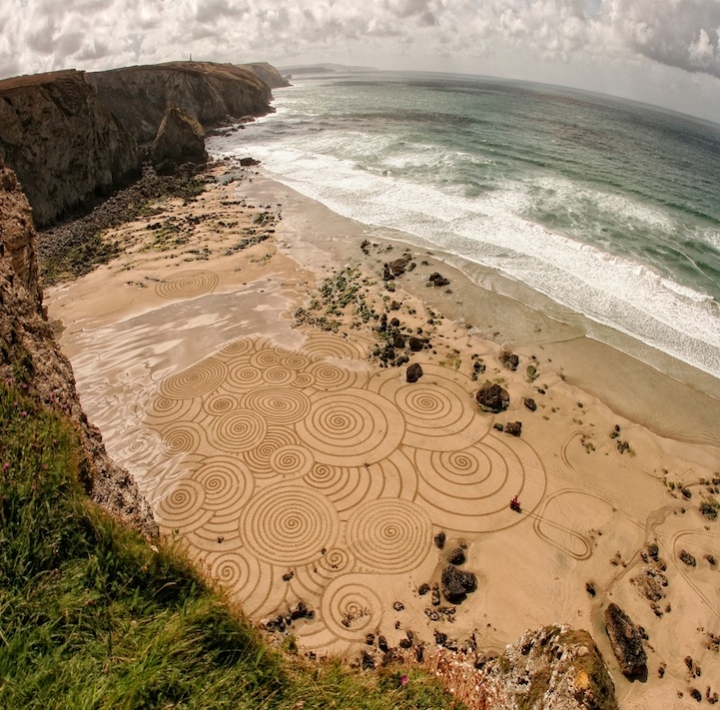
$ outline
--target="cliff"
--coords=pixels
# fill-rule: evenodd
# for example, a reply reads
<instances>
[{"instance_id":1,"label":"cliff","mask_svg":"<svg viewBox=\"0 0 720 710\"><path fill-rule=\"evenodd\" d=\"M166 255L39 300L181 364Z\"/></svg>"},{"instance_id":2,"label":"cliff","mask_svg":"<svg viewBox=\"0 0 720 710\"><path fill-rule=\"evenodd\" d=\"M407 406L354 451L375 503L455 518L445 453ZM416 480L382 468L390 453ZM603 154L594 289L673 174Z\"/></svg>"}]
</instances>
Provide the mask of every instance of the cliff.
<instances>
[{"instance_id":1,"label":"cliff","mask_svg":"<svg viewBox=\"0 0 720 710\"><path fill-rule=\"evenodd\" d=\"M0 157L14 170L32 206L35 226L42 227L91 202L98 196L106 194L130 182L140 175L141 159L137 146L123 126L100 102L85 73L71 70L55 73L21 77L0 81Z\"/></svg>"},{"instance_id":2,"label":"cliff","mask_svg":"<svg viewBox=\"0 0 720 710\"><path fill-rule=\"evenodd\" d=\"M89 422L81 407L70 362L60 351L42 305L42 290L39 284L35 233L29 204L13 172L6 168L0 157L0 305L0 373L5 383L18 387L35 400L64 414L76 423L83 448L87 457L82 467L85 486L93 499L114 516L136 528L148 537L157 536L157 528L148 505L140 494L134 481L127 471L114 464L106 453L99 430Z\"/></svg>"},{"instance_id":3,"label":"cliff","mask_svg":"<svg viewBox=\"0 0 720 710\"><path fill-rule=\"evenodd\" d=\"M164 64L123 68L89 74L101 103L120 120L141 146L148 146L155 138L168 105L174 104L187 115L198 121L205 130L248 115L259 116L272 111L270 104L272 97L270 86L261 77L266 77L276 84L283 79L269 64L240 65L193 62L173 62Z\"/></svg>"}]
</instances>

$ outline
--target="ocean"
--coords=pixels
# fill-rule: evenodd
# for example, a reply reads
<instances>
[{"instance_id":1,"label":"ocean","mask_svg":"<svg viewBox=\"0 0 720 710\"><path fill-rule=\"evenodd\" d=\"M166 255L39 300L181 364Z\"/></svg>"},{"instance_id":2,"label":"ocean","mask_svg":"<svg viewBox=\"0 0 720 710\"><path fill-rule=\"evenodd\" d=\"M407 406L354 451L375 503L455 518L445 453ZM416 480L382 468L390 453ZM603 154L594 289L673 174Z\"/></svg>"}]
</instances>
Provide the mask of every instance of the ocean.
<instances>
[{"instance_id":1,"label":"ocean","mask_svg":"<svg viewBox=\"0 0 720 710\"><path fill-rule=\"evenodd\" d=\"M253 155L273 178L345 216L374 227L398 230L406 241L480 264L527 286L593 322L624 334L720 378L720 125L628 101L544 85L454 75L370 73L293 79L294 87L274 91L277 111L242 131L213 139L210 149L217 154Z\"/></svg>"}]
</instances>

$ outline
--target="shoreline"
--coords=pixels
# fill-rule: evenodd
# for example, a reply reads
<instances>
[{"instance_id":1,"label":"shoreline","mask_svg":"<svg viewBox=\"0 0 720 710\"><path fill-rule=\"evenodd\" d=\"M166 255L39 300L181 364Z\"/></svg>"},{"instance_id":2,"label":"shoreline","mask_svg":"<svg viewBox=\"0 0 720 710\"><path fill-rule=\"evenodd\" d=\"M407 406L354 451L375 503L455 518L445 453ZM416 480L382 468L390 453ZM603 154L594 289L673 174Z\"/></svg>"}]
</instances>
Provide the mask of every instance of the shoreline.
<instances>
[{"instance_id":1,"label":"shoreline","mask_svg":"<svg viewBox=\"0 0 720 710\"><path fill-rule=\"evenodd\" d=\"M610 669L622 708L668 705L686 685L683 654L712 665L699 628L720 634L716 568L703 560L720 538L716 525L698 513L720 465L718 445L683 443L684 432L712 441L712 431L699 435L698 417L714 418L684 385L673 413L660 408L658 426L668 428L675 438L658 436L575 383L620 367L597 344L508 297L480 288L455 268L417 249L409 250L414 267L388 285L381 277L383 263L400 257L405 249L309 200L254 171L242 171L231 161L213 168L226 176L193 202L165 201L163 212L114 231L123 246L123 256L78 280L47 291L50 316L65 320L61 345L72 361L85 410L102 431L110 454L129 469L152 505L164 534L176 538L253 620L266 624L303 600L315 617L297 620L292 629L305 652L352 657L367 647L367 633L382 634L393 647L411 630L416 643L433 644L441 632L458 641L472 636L480 649L492 654L539 624L568 623L591 631ZM292 313L318 299L317 315L338 296L337 279L344 274L357 286L357 298L429 340L421 352L407 354L426 371L416 386L404 383L405 367L385 367L372 353L377 324L334 306L338 335L295 323ZM600 619L608 602L617 601L651 636L648 684L632 684L619 673ZM478 588L446 618L437 619L420 585L437 583L449 550L464 544L468 569L478 576ZM656 542L666 563L667 588L657 604L643 592L648 576L647 545ZM502 384L510 394L510 408L498 414L481 413L472 396L486 378ZM640 402L660 389L650 368L639 366L630 371ZM502 367L499 357L508 344L521 359L517 372ZM434 270L450 278L450 292L424 285ZM627 399L627 383L610 392L601 380L598 394ZM688 569L677 557L685 547L697 557L697 568ZM520 438L500 430L517 419L524 424ZM448 551L437 550L431 537L447 531ZM520 491L522 514L508 509L508 500ZM475 317L463 319L460 301L473 303ZM325 300L318 287L325 278L335 285ZM477 357L486 369L475 382L471 377ZM652 406L644 405L639 413L653 425ZM234 252L240 234L255 241ZM540 371L536 381L525 375L530 363ZM664 682L655 673L660 664L667 665ZM356 434L343 445L343 426ZM376 556L379 548L393 552L388 560ZM523 404L532 397L537 412Z\"/></svg>"},{"instance_id":2,"label":"shoreline","mask_svg":"<svg viewBox=\"0 0 720 710\"><path fill-rule=\"evenodd\" d=\"M620 416L646 426L659 435L694 443L720 446L720 432L711 423L720 420L720 379L632 337L597 323L553 301L548 297L494 270L437 249L421 248L434 269L442 268L452 275L451 294L425 289L422 277L428 269L408 275L408 288L452 319L475 325L475 333L481 338L526 351L542 349L564 373L567 382L596 396ZM321 224L338 224L355 239L367 239L420 251L406 236L388 229L369 226L337 214L320 202L307 197L265 173L261 169L251 190L258 190L258 196L281 193L283 203L313 214ZM589 334L588 323L610 335L609 340L631 342L635 350L644 352L649 362ZM314 227L315 235L341 260L350 254L328 234L320 234ZM482 303L472 303L475 288L483 294ZM665 410L667 400L673 401L674 412ZM498 333L496 326L502 319L504 328ZM672 423L668 425L665 418L672 415Z\"/></svg>"}]
</instances>

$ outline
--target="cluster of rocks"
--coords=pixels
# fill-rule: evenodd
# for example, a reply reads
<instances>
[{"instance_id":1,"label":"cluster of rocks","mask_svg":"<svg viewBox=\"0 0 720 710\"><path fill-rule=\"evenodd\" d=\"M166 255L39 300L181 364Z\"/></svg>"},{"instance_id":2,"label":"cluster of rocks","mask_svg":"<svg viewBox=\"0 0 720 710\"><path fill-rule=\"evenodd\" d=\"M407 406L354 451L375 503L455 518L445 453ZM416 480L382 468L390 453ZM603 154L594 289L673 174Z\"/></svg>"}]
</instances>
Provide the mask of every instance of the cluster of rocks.
<instances>
[{"instance_id":1,"label":"cluster of rocks","mask_svg":"<svg viewBox=\"0 0 720 710\"><path fill-rule=\"evenodd\" d=\"M665 573L667 569L666 563L659 555L659 549L657 544L652 543L645 550L641 551L641 558L645 564L637 575L629 580L637 588L639 593L649 601L652 609L656 616L660 617L671 611L671 606L667 603L663 609L658 603L665 598L669 582Z\"/></svg>"},{"instance_id":2,"label":"cluster of rocks","mask_svg":"<svg viewBox=\"0 0 720 710\"><path fill-rule=\"evenodd\" d=\"M311 609L305 601L299 600L295 606L291 607L286 611L266 620L260 623L260 628L272 633L284 634L290 630L294 622L301 619L311 620L315 618L315 611Z\"/></svg>"}]
</instances>

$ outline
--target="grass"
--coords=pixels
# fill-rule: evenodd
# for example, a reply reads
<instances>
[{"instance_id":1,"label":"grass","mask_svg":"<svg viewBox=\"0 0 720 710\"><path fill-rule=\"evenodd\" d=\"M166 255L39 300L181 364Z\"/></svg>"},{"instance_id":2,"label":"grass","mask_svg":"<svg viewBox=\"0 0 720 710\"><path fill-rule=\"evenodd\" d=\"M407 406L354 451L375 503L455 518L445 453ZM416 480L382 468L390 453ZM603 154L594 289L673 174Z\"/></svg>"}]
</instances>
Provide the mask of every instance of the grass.
<instances>
[{"instance_id":1,"label":"grass","mask_svg":"<svg viewBox=\"0 0 720 710\"><path fill-rule=\"evenodd\" d=\"M366 708L370 710L454 707L452 699L429 677L417 670L406 670L408 683L400 683L397 667L369 673L354 672L336 661L310 662L301 657L272 649L250 624L201 578L182 554L162 545L156 552L135 533L118 525L89 501L78 478L85 462L74 427L59 416L42 408L12 388L0 387L0 707L8 709L161 708L304 708Z\"/></svg>"}]
</instances>

